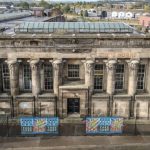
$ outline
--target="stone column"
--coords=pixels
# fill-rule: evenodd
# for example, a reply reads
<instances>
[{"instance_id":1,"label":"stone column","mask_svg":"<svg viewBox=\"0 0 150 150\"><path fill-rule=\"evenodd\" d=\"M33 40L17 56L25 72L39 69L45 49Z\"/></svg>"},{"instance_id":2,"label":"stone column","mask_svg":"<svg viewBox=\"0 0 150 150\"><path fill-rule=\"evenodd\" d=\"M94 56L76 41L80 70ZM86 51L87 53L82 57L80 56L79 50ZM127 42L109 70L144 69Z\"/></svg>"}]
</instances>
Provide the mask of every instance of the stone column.
<instances>
[{"instance_id":1,"label":"stone column","mask_svg":"<svg viewBox=\"0 0 150 150\"><path fill-rule=\"evenodd\" d=\"M87 60L85 63L85 85L89 87L90 91L92 91L94 87L94 61L92 60Z\"/></svg>"},{"instance_id":2,"label":"stone column","mask_svg":"<svg viewBox=\"0 0 150 150\"><path fill-rule=\"evenodd\" d=\"M139 60L130 60L129 62L128 60L129 72L129 76L128 91L128 95L132 96L136 93L137 81L137 66L139 62Z\"/></svg>"},{"instance_id":3,"label":"stone column","mask_svg":"<svg viewBox=\"0 0 150 150\"><path fill-rule=\"evenodd\" d=\"M88 60L84 62L85 66L85 85L89 88L88 97L89 100L87 102L85 99L85 111L83 108L82 112L83 111L87 112L87 115L90 115L91 113L91 109L92 105L91 107L92 103L92 95L94 87L94 61L92 60Z\"/></svg>"},{"instance_id":4,"label":"stone column","mask_svg":"<svg viewBox=\"0 0 150 150\"><path fill-rule=\"evenodd\" d=\"M2 65L0 61L0 94L2 91L2 81L3 83L2 78Z\"/></svg>"},{"instance_id":5,"label":"stone column","mask_svg":"<svg viewBox=\"0 0 150 150\"><path fill-rule=\"evenodd\" d=\"M32 92L33 96L37 97L41 90L40 79L40 69L39 60L31 60L30 63L32 75Z\"/></svg>"},{"instance_id":6,"label":"stone column","mask_svg":"<svg viewBox=\"0 0 150 150\"><path fill-rule=\"evenodd\" d=\"M55 93L58 97L59 91L59 84L60 86L62 81L61 72L61 66L62 60L56 60L52 62L53 66L53 85L54 95Z\"/></svg>"},{"instance_id":7,"label":"stone column","mask_svg":"<svg viewBox=\"0 0 150 150\"><path fill-rule=\"evenodd\" d=\"M115 90L115 65L117 62L117 61L113 59L111 60L105 61L107 70L107 92L109 95L113 95Z\"/></svg>"},{"instance_id":8,"label":"stone column","mask_svg":"<svg viewBox=\"0 0 150 150\"><path fill-rule=\"evenodd\" d=\"M135 96L134 96L136 92L137 82L137 69L139 61L140 60L130 60L128 61L127 61L129 68L129 73L128 88L128 95L132 96L131 97L130 106L130 117L133 118L134 116L134 110L135 100Z\"/></svg>"},{"instance_id":9,"label":"stone column","mask_svg":"<svg viewBox=\"0 0 150 150\"><path fill-rule=\"evenodd\" d=\"M19 93L19 65L17 61L18 60L10 60L6 63L8 63L8 65L10 73L10 85L11 95L14 96L18 95Z\"/></svg>"}]
</instances>

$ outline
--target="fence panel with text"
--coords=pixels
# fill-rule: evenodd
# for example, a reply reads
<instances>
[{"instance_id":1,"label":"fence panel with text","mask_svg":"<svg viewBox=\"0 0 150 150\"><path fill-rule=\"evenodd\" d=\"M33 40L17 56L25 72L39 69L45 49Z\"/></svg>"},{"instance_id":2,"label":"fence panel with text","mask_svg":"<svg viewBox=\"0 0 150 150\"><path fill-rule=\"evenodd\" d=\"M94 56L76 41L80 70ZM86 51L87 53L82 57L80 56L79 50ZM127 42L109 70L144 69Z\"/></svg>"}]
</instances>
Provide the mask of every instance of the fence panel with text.
<instances>
[{"instance_id":1,"label":"fence panel with text","mask_svg":"<svg viewBox=\"0 0 150 150\"><path fill-rule=\"evenodd\" d=\"M123 128L123 118L119 117L87 117L86 120L86 134L122 134Z\"/></svg>"},{"instance_id":2,"label":"fence panel with text","mask_svg":"<svg viewBox=\"0 0 150 150\"><path fill-rule=\"evenodd\" d=\"M60 132L58 131L59 129L59 121L58 117L21 117L20 120L21 130L21 134L45 134L56 135Z\"/></svg>"}]
</instances>

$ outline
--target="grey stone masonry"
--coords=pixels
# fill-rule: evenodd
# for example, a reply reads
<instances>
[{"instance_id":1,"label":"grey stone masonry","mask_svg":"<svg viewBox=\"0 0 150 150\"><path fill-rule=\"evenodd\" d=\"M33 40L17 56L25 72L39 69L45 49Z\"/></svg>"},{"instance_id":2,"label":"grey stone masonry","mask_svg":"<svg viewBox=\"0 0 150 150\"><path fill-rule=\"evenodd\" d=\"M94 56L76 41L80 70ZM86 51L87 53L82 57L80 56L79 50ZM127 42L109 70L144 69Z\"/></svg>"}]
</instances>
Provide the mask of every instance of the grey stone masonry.
<instances>
[{"instance_id":1,"label":"grey stone masonry","mask_svg":"<svg viewBox=\"0 0 150 150\"><path fill-rule=\"evenodd\" d=\"M94 61L92 60L89 60L85 61L85 85L89 87L92 92L93 89L93 85L94 87L93 82L94 82L93 79L94 63Z\"/></svg>"},{"instance_id":2,"label":"grey stone masonry","mask_svg":"<svg viewBox=\"0 0 150 150\"><path fill-rule=\"evenodd\" d=\"M37 96L40 92L41 88L40 90L40 72L39 67L40 69L39 60L37 59L33 60L31 60L30 63L32 75L32 92L33 96L36 96L37 98Z\"/></svg>"},{"instance_id":3,"label":"grey stone masonry","mask_svg":"<svg viewBox=\"0 0 150 150\"><path fill-rule=\"evenodd\" d=\"M61 72L62 63L61 65L62 61L63 60L56 59L58 60L55 60L52 62L53 66L53 73L54 71L53 76L53 84L54 94L58 95L59 84L60 86L62 81L61 77L61 74L62 70Z\"/></svg>"},{"instance_id":4,"label":"grey stone masonry","mask_svg":"<svg viewBox=\"0 0 150 150\"><path fill-rule=\"evenodd\" d=\"M19 93L19 65L17 61L18 60L8 60L7 62L9 67L10 75L10 85L11 95L14 96L18 95Z\"/></svg>"},{"instance_id":5,"label":"grey stone masonry","mask_svg":"<svg viewBox=\"0 0 150 150\"><path fill-rule=\"evenodd\" d=\"M128 62L129 70L129 80L128 89L128 93L131 97L132 96L136 93L137 79L137 66L139 62L139 60L134 59L132 60L126 62Z\"/></svg>"},{"instance_id":6,"label":"grey stone masonry","mask_svg":"<svg viewBox=\"0 0 150 150\"><path fill-rule=\"evenodd\" d=\"M114 59L109 59L111 60L107 60L105 61L107 69L107 93L111 95L114 94L115 88L115 64L118 62Z\"/></svg>"}]
</instances>

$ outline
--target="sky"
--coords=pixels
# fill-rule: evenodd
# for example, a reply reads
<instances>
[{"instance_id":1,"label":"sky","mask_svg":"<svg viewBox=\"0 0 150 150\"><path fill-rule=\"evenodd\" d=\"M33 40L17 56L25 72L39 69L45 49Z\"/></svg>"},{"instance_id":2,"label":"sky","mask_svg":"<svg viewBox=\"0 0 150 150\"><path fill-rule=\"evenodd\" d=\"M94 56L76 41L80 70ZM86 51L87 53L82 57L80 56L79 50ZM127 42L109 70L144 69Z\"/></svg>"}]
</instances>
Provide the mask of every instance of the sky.
<instances>
[{"instance_id":1,"label":"sky","mask_svg":"<svg viewBox=\"0 0 150 150\"><path fill-rule=\"evenodd\" d=\"M78 0L78 1L97 1L97 0ZM53 1L70 1L70 0L53 0ZM75 1L75 0L74 0ZM77 1L77 0L76 0Z\"/></svg>"}]
</instances>

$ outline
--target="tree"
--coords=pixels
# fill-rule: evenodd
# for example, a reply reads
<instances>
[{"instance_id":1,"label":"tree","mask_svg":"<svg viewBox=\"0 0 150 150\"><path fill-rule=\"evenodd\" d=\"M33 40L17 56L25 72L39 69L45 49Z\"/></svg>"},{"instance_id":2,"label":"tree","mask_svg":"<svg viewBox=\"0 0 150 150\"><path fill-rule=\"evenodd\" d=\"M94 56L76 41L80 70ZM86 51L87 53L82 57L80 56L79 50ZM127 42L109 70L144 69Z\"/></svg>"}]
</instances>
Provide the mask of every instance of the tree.
<instances>
[{"instance_id":1,"label":"tree","mask_svg":"<svg viewBox=\"0 0 150 150\"><path fill-rule=\"evenodd\" d=\"M41 0L39 4L40 7L45 7L43 8L47 9L51 8L51 5L47 2L43 0Z\"/></svg>"},{"instance_id":2,"label":"tree","mask_svg":"<svg viewBox=\"0 0 150 150\"><path fill-rule=\"evenodd\" d=\"M86 9L84 12L84 16L87 17L88 17L88 11Z\"/></svg>"},{"instance_id":3,"label":"tree","mask_svg":"<svg viewBox=\"0 0 150 150\"><path fill-rule=\"evenodd\" d=\"M65 13L69 13L71 9L69 5L68 4L64 6L63 10Z\"/></svg>"},{"instance_id":4,"label":"tree","mask_svg":"<svg viewBox=\"0 0 150 150\"><path fill-rule=\"evenodd\" d=\"M146 12L150 12L150 5L144 5L144 11Z\"/></svg>"},{"instance_id":5,"label":"tree","mask_svg":"<svg viewBox=\"0 0 150 150\"><path fill-rule=\"evenodd\" d=\"M22 4L21 2L19 6L23 8L24 9L29 9L29 3L25 2L22 2Z\"/></svg>"},{"instance_id":6,"label":"tree","mask_svg":"<svg viewBox=\"0 0 150 150\"><path fill-rule=\"evenodd\" d=\"M32 3L31 2L30 7L36 7L38 5L36 3Z\"/></svg>"},{"instance_id":7,"label":"tree","mask_svg":"<svg viewBox=\"0 0 150 150\"><path fill-rule=\"evenodd\" d=\"M83 18L83 10L81 10L80 14Z\"/></svg>"}]
</instances>

